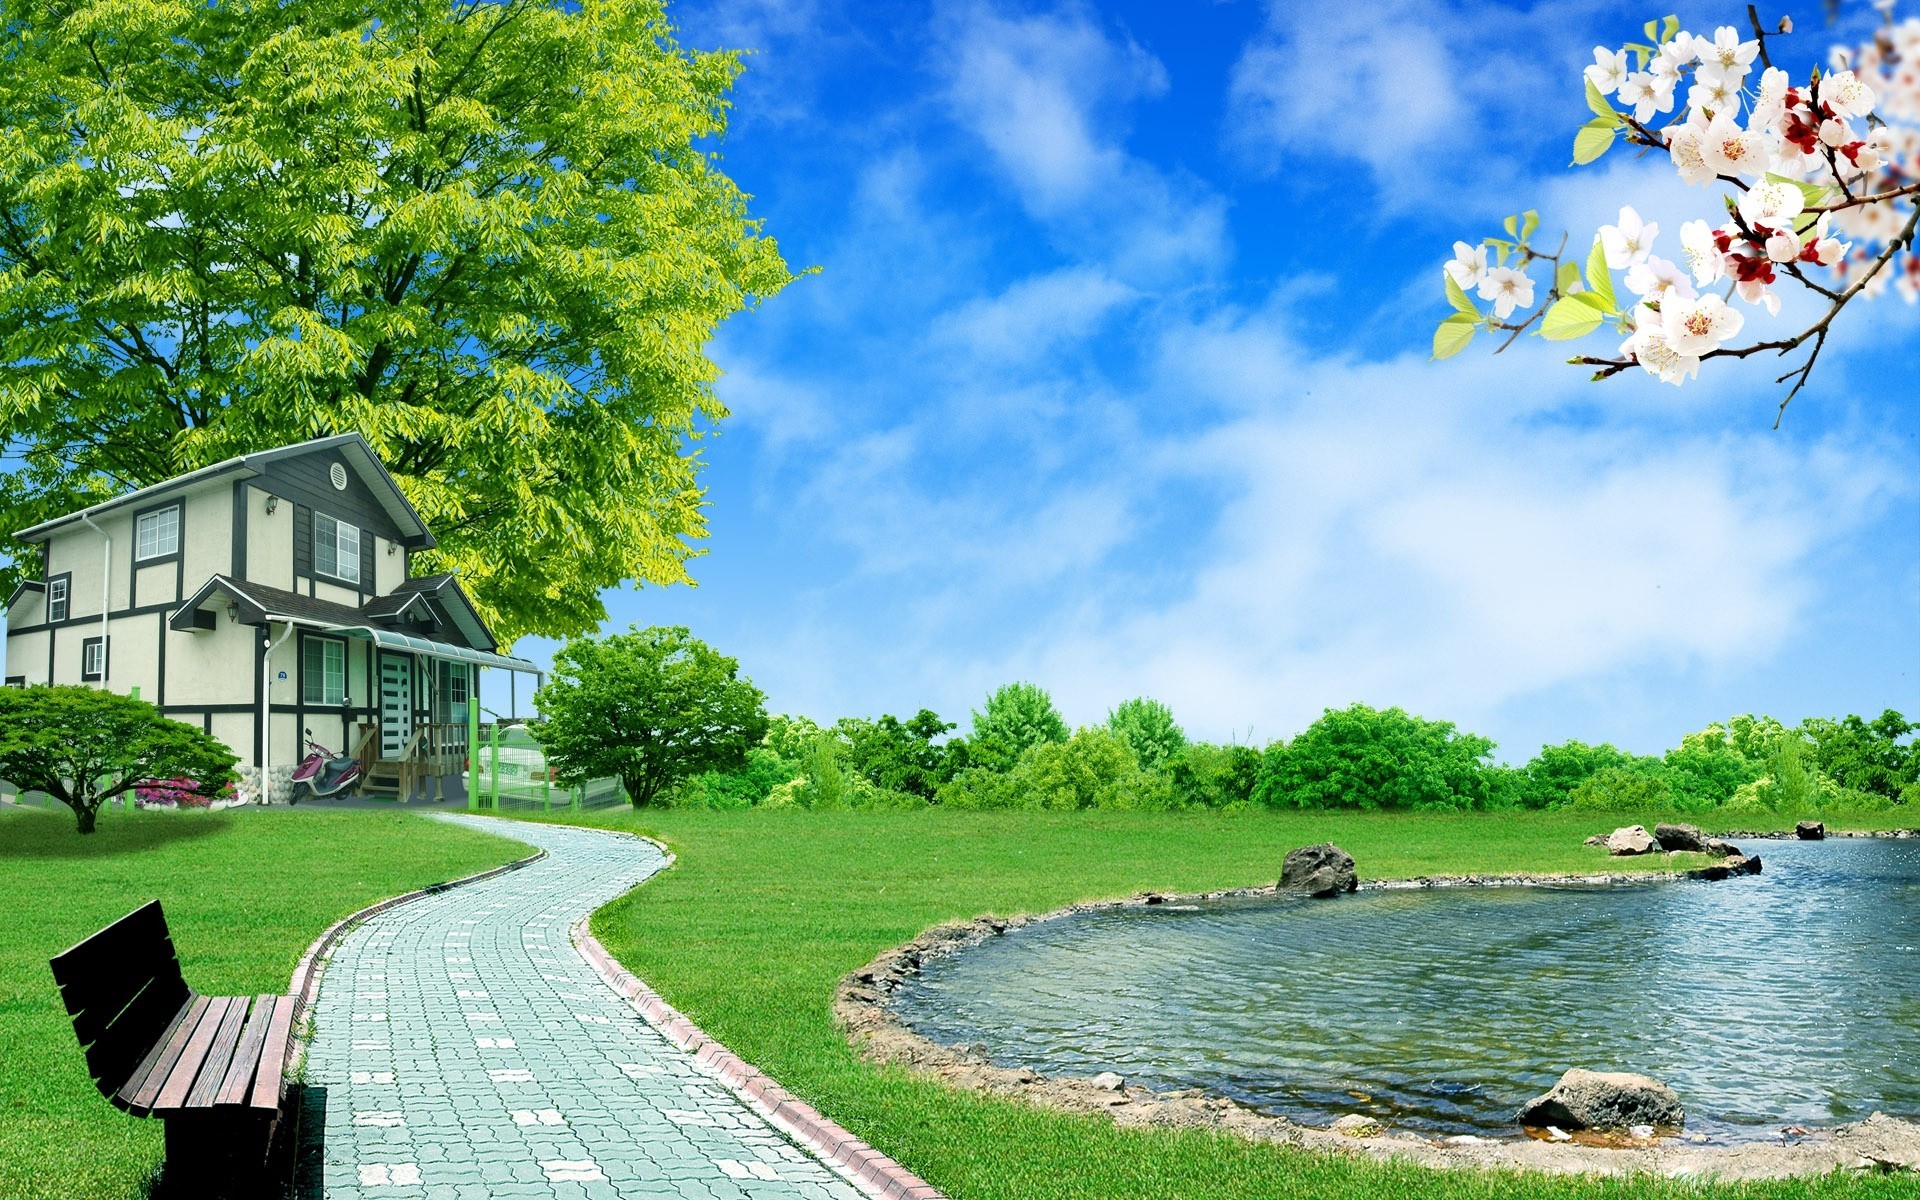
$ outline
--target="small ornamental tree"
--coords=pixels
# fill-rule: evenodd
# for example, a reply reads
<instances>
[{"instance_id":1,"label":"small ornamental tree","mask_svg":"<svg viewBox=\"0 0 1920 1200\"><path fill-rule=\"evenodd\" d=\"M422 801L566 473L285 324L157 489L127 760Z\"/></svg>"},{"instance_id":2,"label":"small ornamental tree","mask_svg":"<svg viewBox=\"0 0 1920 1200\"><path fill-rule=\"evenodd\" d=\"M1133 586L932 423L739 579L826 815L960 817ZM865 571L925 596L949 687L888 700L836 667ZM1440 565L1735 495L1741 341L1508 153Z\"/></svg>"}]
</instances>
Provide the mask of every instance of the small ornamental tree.
<instances>
[{"instance_id":1,"label":"small ornamental tree","mask_svg":"<svg viewBox=\"0 0 1920 1200\"><path fill-rule=\"evenodd\" d=\"M1808 382L1832 326L1845 307L1891 286L1910 303L1920 299L1920 254L1914 254L1920 187L1920 17L1895 22L1888 3L1884 26L1862 45L1832 47L1826 71L1774 61L1791 21L1764 28L1755 6L1747 6L1748 31L1726 24L1707 36L1686 32L1673 16L1644 24L1645 41L1596 48L1582 86L1592 117L1572 139L1575 166L1597 161L1617 140L1667 157L1684 184L1708 190L1699 218L1680 225L1676 260L1661 256L1657 228L1628 205L1590 241L1535 241L1540 218L1533 210L1505 219L1505 235L1458 243L1440 281L1454 312L1440 323L1432 345L1435 359L1457 355L1482 329L1499 336L1502 350L1528 329L1549 340L1573 340L1612 326L1618 348L1569 358L1603 380L1636 368L1678 386L1712 360L1765 355L1790 362L1776 383L1788 384L1774 421ZM1810 294L1816 308L1798 327L1756 335L1746 325L1779 317L1783 290ZM1543 267L1546 287L1539 292L1533 272Z\"/></svg>"},{"instance_id":2,"label":"small ornamental tree","mask_svg":"<svg viewBox=\"0 0 1920 1200\"><path fill-rule=\"evenodd\" d=\"M763 693L739 673L738 662L693 637L687 627L652 627L599 638L571 638L555 656L553 676L534 698L544 720L537 732L557 780L569 786L608 776L620 778L634 807L650 805L667 787L703 772L738 769L769 731Z\"/></svg>"},{"instance_id":3,"label":"small ornamental tree","mask_svg":"<svg viewBox=\"0 0 1920 1200\"><path fill-rule=\"evenodd\" d=\"M995 771L1008 771L1028 749L1043 742L1065 742L1069 736L1068 728L1046 691L1033 683L1013 682L1002 686L988 697L984 710L973 712L968 751L971 763Z\"/></svg>"},{"instance_id":4,"label":"small ornamental tree","mask_svg":"<svg viewBox=\"0 0 1920 1200\"><path fill-rule=\"evenodd\" d=\"M150 703L93 688L71 685L0 689L0 776L23 791L40 791L59 799L75 812L80 834L94 833L98 808L114 797L162 784L176 797L189 794L211 798L223 793L237 780L233 768L237 760L223 744L200 729L164 717Z\"/></svg>"}]
</instances>

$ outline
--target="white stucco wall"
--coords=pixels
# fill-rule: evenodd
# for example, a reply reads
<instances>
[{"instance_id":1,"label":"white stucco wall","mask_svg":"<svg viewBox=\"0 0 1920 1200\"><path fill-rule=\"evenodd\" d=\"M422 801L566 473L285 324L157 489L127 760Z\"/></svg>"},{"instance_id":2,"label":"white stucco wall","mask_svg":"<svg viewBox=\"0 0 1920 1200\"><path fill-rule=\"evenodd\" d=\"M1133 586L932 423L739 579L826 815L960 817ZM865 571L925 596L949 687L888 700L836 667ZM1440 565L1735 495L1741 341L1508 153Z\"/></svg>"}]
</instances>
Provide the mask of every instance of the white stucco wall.
<instances>
[{"instance_id":1,"label":"white stucco wall","mask_svg":"<svg viewBox=\"0 0 1920 1200\"><path fill-rule=\"evenodd\" d=\"M251 703L253 696L254 662L258 652L259 629L230 621L223 606L217 608L213 630L168 631L168 674L167 701L169 705L217 705ZM251 762L252 753L249 742L244 758Z\"/></svg>"},{"instance_id":2,"label":"white stucco wall","mask_svg":"<svg viewBox=\"0 0 1920 1200\"><path fill-rule=\"evenodd\" d=\"M185 586L189 594L214 574L230 574L232 565L232 490L230 482L224 482L190 492L187 505L188 523L182 546Z\"/></svg>"},{"instance_id":3,"label":"white stucco wall","mask_svg":"<svg viewBox=\"0 0 1920 1200\"><path fill-rule=\"evenodd\" d=\"M49 636L46 630L8 636L4 672L7 677L22 676L31 684L49 682L46 676L47 641Z\"/></svg>"},{"instance_id":4,"label":"white stucco wall","mask_svg":"<svg viewBox=\"0 0 1920 1200\"><path fill-rule=\"evenodd\" d=\"M358 607L362 594L350 588L343 587L315 579L313 594L315 598L351 607Z\"/></svg>"},{"instance_id":5,"label":"white stucco wall","mask_svg":"<svg viewBox=\"0 0 1920 1200\"><path fill-rule=\"evenodd\" d=\"M100 616L102 556L102 541L95 532L83 524L60 530L49 539L48 575L71 573L71 616ZM114 609L127 608L130 583L128 568L132 525L130 515L118 514L96 518L95 522L112 540L110 606Z\"/></svg>"},{"instance_id":6,"label":"white stucco wall","mask_svg":"<svg viewBox=\"0 0 1920 1200\"><path fill-rule=\"evenodd\" d=\"M265 512L268 493L249 485L245 501L249 506L247 522L247 575L248 579L286 590L293 590L293 562L292 539L294 505L290 500L280 499L273 514Z\"/></svg>"},{"instance_id":7,"label":"white stucco wall","mask_svg":"<svg viewBox=\"0 0 1920 1200\"><path fill-rule=\"evenodd\" d=\"M406 579L405 554L396 544L386 539L376 537L374 541L375 585L379 595L388 595Z\"/></svg>"}]
</instances>

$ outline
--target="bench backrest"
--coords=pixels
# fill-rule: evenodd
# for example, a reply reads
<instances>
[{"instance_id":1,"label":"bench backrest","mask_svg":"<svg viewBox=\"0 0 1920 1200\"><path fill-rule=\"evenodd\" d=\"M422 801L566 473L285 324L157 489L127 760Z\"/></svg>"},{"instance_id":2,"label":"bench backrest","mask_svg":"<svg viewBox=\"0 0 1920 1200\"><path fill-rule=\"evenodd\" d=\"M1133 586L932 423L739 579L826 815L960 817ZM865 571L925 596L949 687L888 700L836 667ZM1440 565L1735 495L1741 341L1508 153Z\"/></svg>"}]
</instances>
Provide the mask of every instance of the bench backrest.
<instances>
[{"instance_id":1,"label":"bench backrest","mask_svg":"<svg viewBox=\"0 0 1920 1200\"><path fill-rule=\"evenodd\" d=\"M80 1044L85 1047L89 1071L102 1094L111 1098L141 1064L192 995L185 982L159 901L144 905L49 961Z\"/></svg>"}]
</instances>

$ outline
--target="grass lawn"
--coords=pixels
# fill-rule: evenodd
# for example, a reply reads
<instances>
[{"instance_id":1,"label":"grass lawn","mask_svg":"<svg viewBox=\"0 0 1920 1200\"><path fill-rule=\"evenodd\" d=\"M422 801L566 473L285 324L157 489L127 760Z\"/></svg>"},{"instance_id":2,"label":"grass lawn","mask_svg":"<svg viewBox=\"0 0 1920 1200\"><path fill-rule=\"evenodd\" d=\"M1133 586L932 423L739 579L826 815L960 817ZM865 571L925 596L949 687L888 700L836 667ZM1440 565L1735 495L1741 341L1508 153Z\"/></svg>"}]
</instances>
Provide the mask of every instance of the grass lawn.
<instances>
[{"instance_id":1,"label":"grass lawn","mask_svg":"<svg viewBox=\"0 0 1920 1200\"><path fill-rule=\"evenodd\" d=\"M162 1124L124 1116L99 1095L89 1078L48 967L48 958L151 898L163 901L188 983L211 995L284 992L301 952L330 923L376 900L501 864L528 853L525 845L396 813L261 809L216 813L102 812L97 834L81 838L69 811L0 811L0 891L8 911L0 930L0 1196L10 1200L127 1200L140 1195L162 1156Z\"/></svg>"},{"instance_id":2,"label":"grass lawn","mask_svg":"<svg viewBox=\"0 0 1920 1200\"><path fill-rule=\"evenodd\" d=\"M957 1200L1205 1200L1435 1197L1450 1200L1596 1197L1913 1197L1920 1194L1911 1178L1834 1178L1715 1189L1647 1179L1616 1181L1430 1171L1253 1145L1213 1134L1122 1131L1099 1119L1044 1112L1021 1103L962 1092L859 1061L832 1024L830 998L840 976L942 919L1051 910L1074 901L1126 896L1144 889L1190 891L1272 882L1287 848L1332 839L1355 855L1364 878L1471 872L1605 870L1635 866L1579 844L1585 835L1623 822L1587 814L1463 816L955 813L933 810L899 813L627 811L564 818L653 834L680 855L676 868L599 911L594 931L623 962L729 1047Z\"/></svg>"}]
</instances>

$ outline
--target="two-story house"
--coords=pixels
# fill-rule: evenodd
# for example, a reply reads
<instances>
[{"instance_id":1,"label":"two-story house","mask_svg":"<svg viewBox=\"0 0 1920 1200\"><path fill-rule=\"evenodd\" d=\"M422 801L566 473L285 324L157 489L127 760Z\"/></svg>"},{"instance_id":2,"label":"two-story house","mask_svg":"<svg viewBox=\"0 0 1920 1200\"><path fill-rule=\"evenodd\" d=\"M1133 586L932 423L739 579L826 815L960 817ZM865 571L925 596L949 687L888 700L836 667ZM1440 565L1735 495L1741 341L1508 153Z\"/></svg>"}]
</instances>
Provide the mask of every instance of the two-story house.
<instances>
[{"instance_id":1,"label":"two-story house","mask_svg":"<svg viewBox=\"0 0 1920 1200\"><path fill-rule=\"evenodd\" d=\"M373 777L397 781L457 774L464 754L467 705L481 667L535 673L533 663L499 653L496 640L453 575L411 576L411 555L435 544L431 534L366 441L356 433L231 459L19 532L14 537L41 549L43 573L6 600L5 684L85 683L138 694L170 717L200 725L234 750L253 796L265 763L276 800L306 748L305 730L337 752L362 753Z\"/></svg>"}]
</instances>

